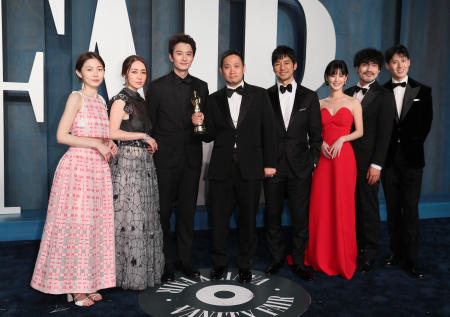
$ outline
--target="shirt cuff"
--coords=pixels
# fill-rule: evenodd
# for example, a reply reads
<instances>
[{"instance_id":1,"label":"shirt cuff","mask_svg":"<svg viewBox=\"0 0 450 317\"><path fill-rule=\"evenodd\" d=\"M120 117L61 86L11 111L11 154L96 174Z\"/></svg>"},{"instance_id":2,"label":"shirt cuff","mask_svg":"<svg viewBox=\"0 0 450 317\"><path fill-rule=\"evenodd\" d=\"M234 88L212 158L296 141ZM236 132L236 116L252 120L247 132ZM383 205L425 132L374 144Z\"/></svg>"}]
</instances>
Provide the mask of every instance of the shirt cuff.
<instances>
[{"instance_id":1,"label":"shirt cuff","mask_svg":"<svg viewBox=\"0 0 450 317\"><path fill-rule=\"evenodd\" d=\"M382 169L382 167L376 164L372 163L370 166L376 169L381 171Z\"/></svg>"}]
</instances>

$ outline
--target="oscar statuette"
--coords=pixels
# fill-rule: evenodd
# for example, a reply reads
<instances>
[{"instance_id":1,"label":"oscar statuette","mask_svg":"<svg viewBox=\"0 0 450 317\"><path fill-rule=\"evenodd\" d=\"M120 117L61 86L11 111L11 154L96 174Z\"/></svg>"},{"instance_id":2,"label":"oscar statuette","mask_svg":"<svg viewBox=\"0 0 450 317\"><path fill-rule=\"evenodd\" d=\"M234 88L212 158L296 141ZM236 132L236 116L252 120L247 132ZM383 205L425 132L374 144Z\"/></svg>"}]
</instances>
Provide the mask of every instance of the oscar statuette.
<instances>
[{"instance_id":1,"label":"oscar statuette","mask_svg":"<svg viewBox=\"0 0 450 317\"><path fill-rule=\"evenodd\" d=\"M196 90L194 90L193 93L194 94L192 98L191 97L191 102L194 107L194 113L202 112L201 111L201 106L200 108L201 103L201 99L197 94ZM197 134L205 134L206 132L206 128L203 122L202 124L194 125L194 133Z\"/></svg>"}]
</instances>

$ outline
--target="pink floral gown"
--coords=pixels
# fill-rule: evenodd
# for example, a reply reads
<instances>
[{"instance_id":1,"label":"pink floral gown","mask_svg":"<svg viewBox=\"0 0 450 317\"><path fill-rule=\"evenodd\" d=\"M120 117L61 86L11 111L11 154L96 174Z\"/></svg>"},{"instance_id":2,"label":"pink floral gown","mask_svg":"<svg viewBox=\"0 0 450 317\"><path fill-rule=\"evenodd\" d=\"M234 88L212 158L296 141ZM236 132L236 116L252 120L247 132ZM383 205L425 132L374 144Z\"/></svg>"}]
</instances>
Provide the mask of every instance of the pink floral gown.
<instances>
[{"instance_id":1,"label":"pink floral gown","mask_svg":"<svg viewBox=\"0 0 450 317\"><path fill-rule=\"evenodd\" d=\"M42 292L52 294L79 293L90 293L98 290L115 286L115 261L113 205L111 176L108 164L97 150L86 148L70 147L61 159L56 169L50 194L46 220L41 241L40 248L31 283L32 287ZM75 117L72 127L72 135L88 137L109 138L109 121L104 100L100 97L90 97L75 91L82 96L82 107Z\"/></svg>"}]
</instances>

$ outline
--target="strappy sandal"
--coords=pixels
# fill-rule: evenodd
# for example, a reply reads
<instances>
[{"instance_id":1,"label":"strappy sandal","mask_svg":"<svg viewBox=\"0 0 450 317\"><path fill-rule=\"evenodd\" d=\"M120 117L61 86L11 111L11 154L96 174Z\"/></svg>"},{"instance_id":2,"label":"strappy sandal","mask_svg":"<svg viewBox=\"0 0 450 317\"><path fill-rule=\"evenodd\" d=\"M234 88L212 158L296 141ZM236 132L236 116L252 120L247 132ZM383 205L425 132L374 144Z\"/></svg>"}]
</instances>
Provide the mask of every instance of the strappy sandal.
<instances>
[{"instance_id":1,"label":"strappy sandal","mask_svg":"<svg viewBox=\"0 0 450 317\"><path fill-rule=\"evenodd\" d=\"M81 293L80 293L75 296L72 294L67 294L67 301L70 302L74 301L75 305L82 307L88 307L93 305L94 303L95 302L88 297L90 296L87 296L84 298L80 300L76 300L83 294Z\"/></svg>"},{"instance_id":2,"label":"strappy sandal","mask_svg":"<svg viewBox=\"0 0 450 317\"><path fill-rule=\"evenodd\" d=\"M103 299L100 293L96 292L92 293L90 293L87 297L91 299L94 303L95 302L99 301Z\"/></svg>"}]
</instances>

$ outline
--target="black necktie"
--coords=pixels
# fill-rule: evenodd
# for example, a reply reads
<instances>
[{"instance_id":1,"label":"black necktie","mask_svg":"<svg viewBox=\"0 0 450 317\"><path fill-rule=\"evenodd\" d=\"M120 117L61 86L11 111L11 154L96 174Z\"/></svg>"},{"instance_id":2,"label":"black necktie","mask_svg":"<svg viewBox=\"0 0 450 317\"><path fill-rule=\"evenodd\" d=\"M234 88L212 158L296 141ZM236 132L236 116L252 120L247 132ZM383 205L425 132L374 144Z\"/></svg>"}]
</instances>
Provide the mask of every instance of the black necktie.
<instances>
[{"instance_id":1,"label":"black necktie","mask_svg":"<svg viewBox=\"0 0 450 317\"><path fill-rule=\"evenodd\" d=\"M397 83L393 83L392 81L391 86L392 90L393 89L399 86L404 87L406 87L407 83L405 82Z\"/></svg>"},{"instance_id":2,"label":"black necktie","mask_svg":"<svg viewBox=\"0 0 450 317\"><path fill-rule=\"evenodd\" d=\"M356 94L357 92L362 91L362 94L365 95L365 93L366 93L368 89L367 88L363 88L359 86L356 86L355 89Z\"/></svg>"},{"instance_id":3,"label":"black necktie","mask_svg":"<svg viewBox=\"0 0 450 317\"><path fill-rule=\"evenodd\" d=\"M287 91L286 90L289 92L292 92L292 84L288 84L287 86L280 85L280 89L279 87L281 93L283 94Z\"/></svg>"},{"instance_id":4,"label":"black necktie","mask_svg":"<svg viewBox=\"0 0 450 317\"><path fill-rule=\"evenodd\" d=\"M243 94L243 88L242 86L238 86L238 87L234 89L230 88L227 88L226 93L227 93L227 97L230 99L234 92L235 92L241 95Z\"/></svg>"}]
</instances>

